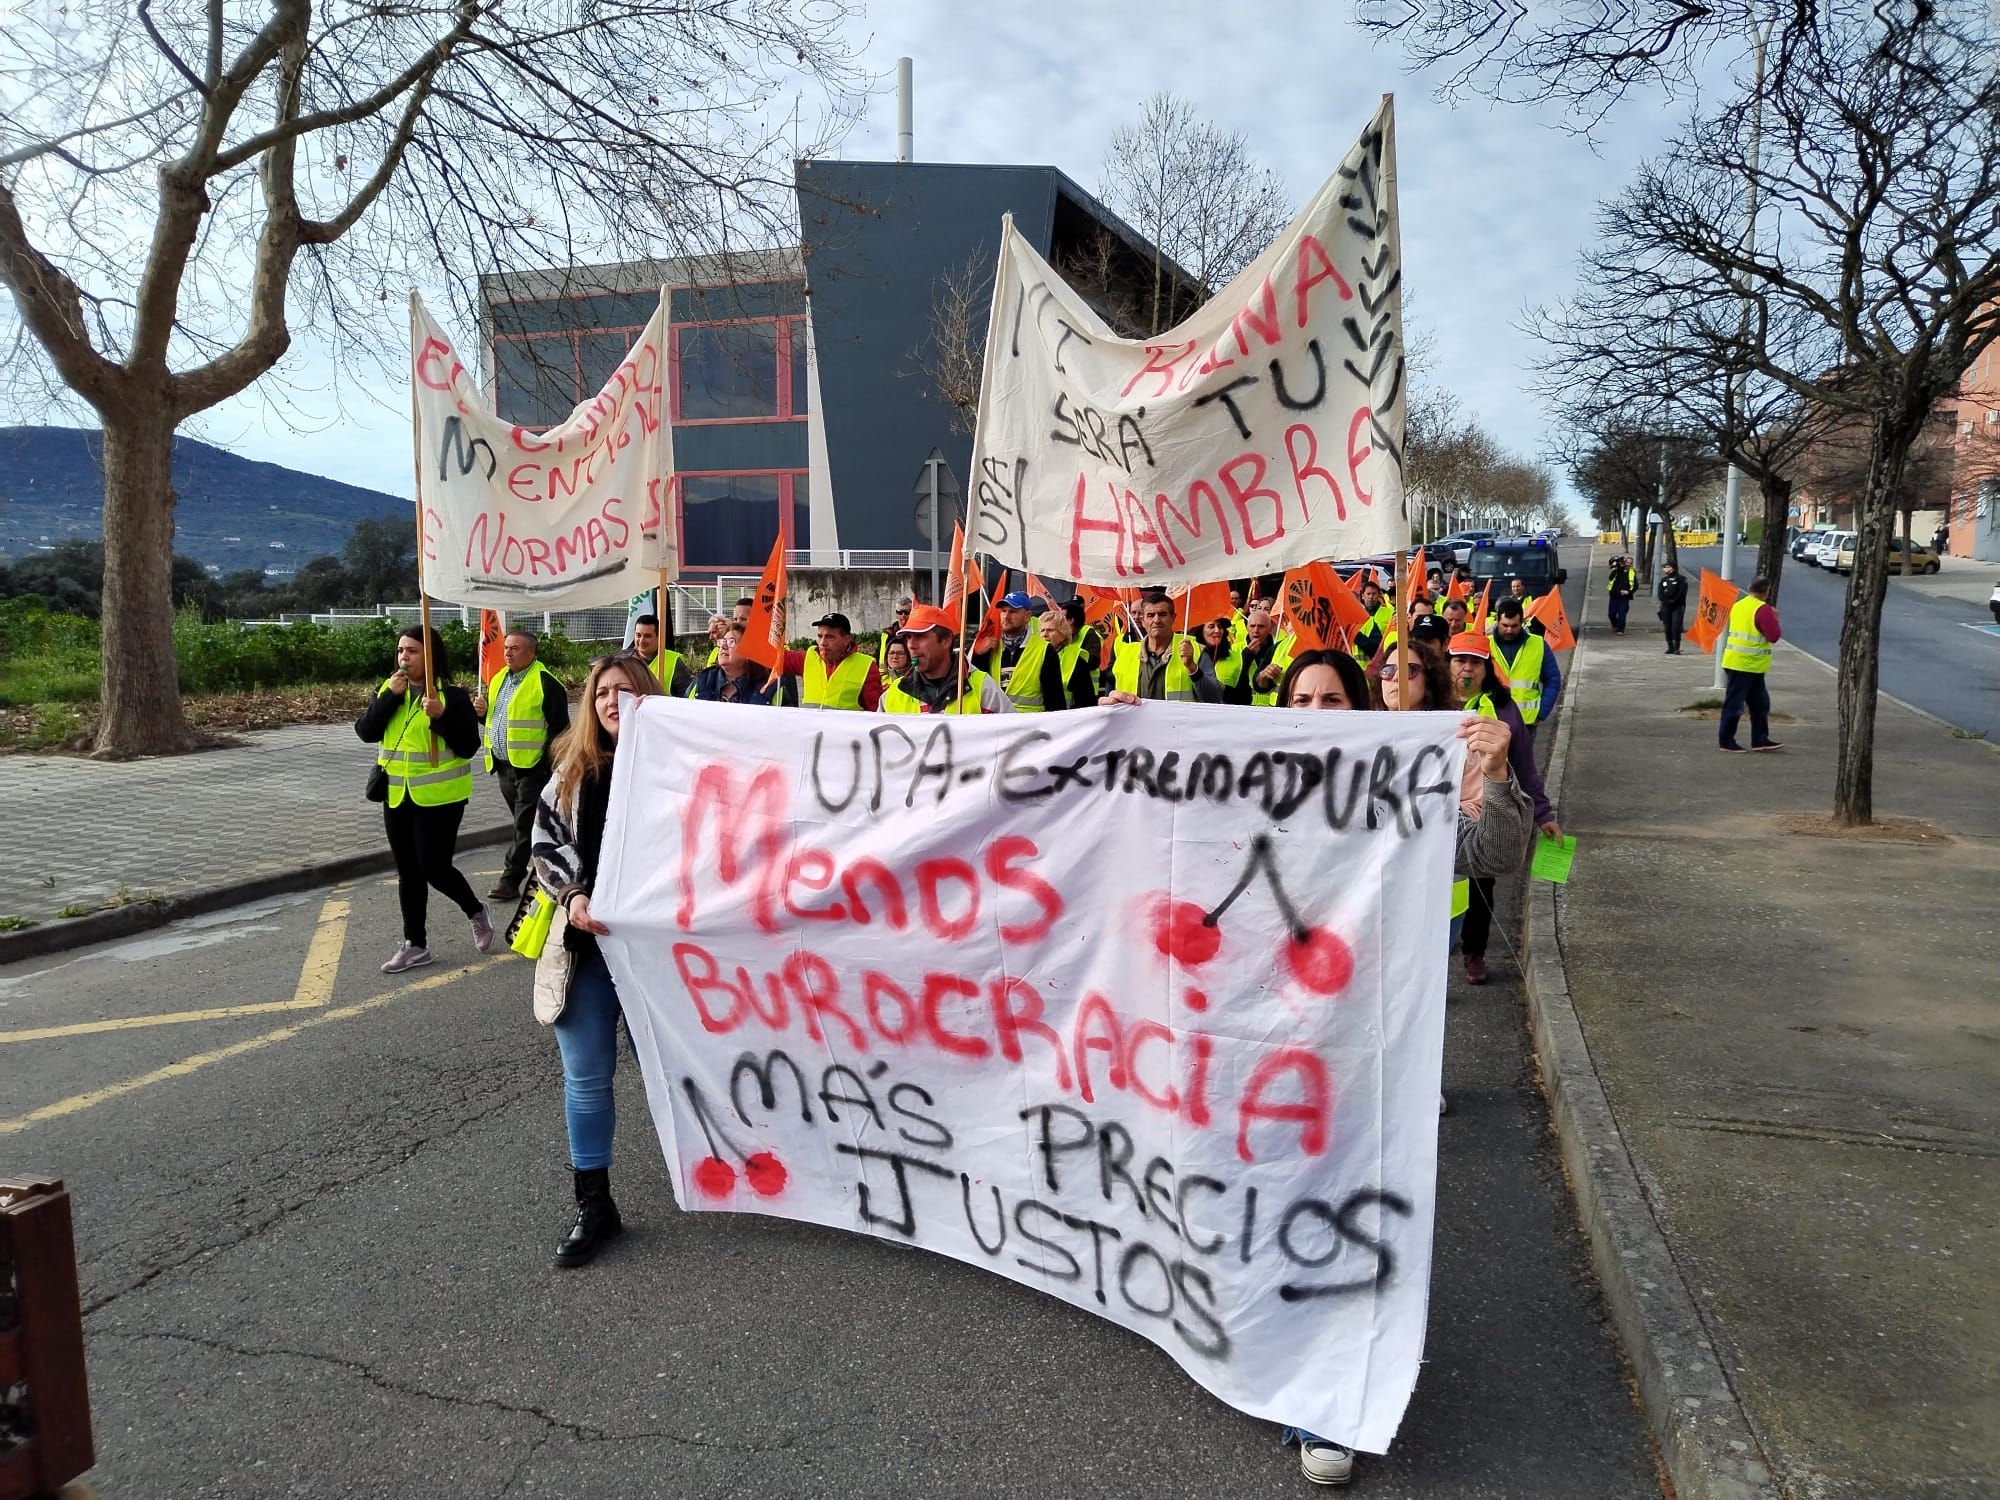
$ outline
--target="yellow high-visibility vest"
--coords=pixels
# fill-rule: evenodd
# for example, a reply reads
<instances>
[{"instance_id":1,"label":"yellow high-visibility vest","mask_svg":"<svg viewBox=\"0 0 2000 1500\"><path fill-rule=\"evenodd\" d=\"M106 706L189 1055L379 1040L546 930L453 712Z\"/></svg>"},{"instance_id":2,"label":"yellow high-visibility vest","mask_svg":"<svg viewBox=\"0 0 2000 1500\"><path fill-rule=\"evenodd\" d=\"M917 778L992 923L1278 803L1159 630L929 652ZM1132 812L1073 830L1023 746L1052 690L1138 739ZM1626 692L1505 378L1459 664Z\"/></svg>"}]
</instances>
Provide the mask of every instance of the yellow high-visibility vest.
<instances>
[{"instance_id":1,"label":"yellow high-visibility vest","mask_svg":"<svg viewBox=\"0 0 2000 1500\"><path fill-rule=\"evenodd\" d=\"M508 764L517 769L529 769L539 763L546 751L547 729L545 713L544 680L563 692L561 684L537 661L527 669L528 674L509 700L501 739ZM499 690L508 674L504 667L487 685L488 718L484 757L485 770L492 771L495 761L492 751L492 714L499 704Z\"/></svg>"},{"instance_id":2,"label":"yellow high-visibility vest","mask_svg":"<svg viewBox=\"0 0 2000 1500\"><path fill-rule=\"evenodd\" d=\"M1013 668L1009 670L1004 680L1005 689L1017 712L1042 712L1045 707L1041 681L1041 672L1047 649L1047 641L1037 633L1028 637ZM994 655L997 661L1000 650L996 648Z\"/></svg>"},{"instance_id":3,"label":"yellow high-visibility vest","mask_svg":"<svg viewBox=\"0 0 2000 1500\"><path fill-rule=\"evenodd\" d=\"M1546 655L1545 641L1528 632L1516 649L1517 654L1510 661L1502 659L1510 693L1524 723L1531 726L1537 722L1541 713L1541 684ZM1504 653L1506 646L1495 634L1494 645L1495 653Z\"/></svg>"},{"instance_id":4,"label":"yellow high-visibility vest","mask_svg":"<svg viewBox=\"0 0 2000 1500\"><path fill-rule=\"evenodd\" d=\"M388 774L387 806L400 806L406 797L420 807L441 806L467 801L472 793L473 781L471 760L455 756L441 739L435 739L437 759L432 759L435 729L416 691L406 691L404 704L389 724L378 750L377 762ZM391 680L386 678L379 692L387 692Z\"/></svg>"},{"instance_id":5,"label":"yellow high-visibility vest","mask_svg":"<svg viewBox=\"0 0 2000 1500\"><path fill-rule=\"evenodd\" d=\"M1269 692L1256 690L1253 677L1253 706L1275 706L1284 675L1292 660L1296 647L1296 636L1289 631L1276 637L1276 646L1271 663L1266 665L1277 667L1277 676Z\"/></svg>"},{"instance_id":6,"label":"yellow high-visibility vest","mask_svg":"<svg viewBox=\"0 0 2000 1500\"><path fill-rule=\"evenodd\" d=\"M982 713L981 700L985 684L992 679L981 669L968 667L964 694L952 704L939 712L964 715ZM929 711L923 701L905 690L900 681L885 686L880 705L881 711L902 714L917 714Z\"/></svg>"},{"instance_id":7,"label":"yellow high-visibility vest","mask_svg":"<svg viewBox=\"0 0 2000 1500\"><path fill-rule=\"evenodd\" d=\"M1722 663L1725 669L1760 674L1768 673L1773 646L1756 626L1755 616L1767 601L1746 593L1732 606L1729 616Z\"/></svg>"},{"instance_id":8,"label":"yellow high-visibility vest","mask_svg":"<svg viewBox=\"0 0 2000 1500\"><path fill-rule=\"evenodd\" d=\"M827 671L823 657L817 647L805 650L803 705L809 708L856 710L861 708L861 696L872 663L858 651L851 651L831 673Z\"/></svg>"},{"instance_id":9,"label":"yellow high-visibility vest","mask_svg":"<svg viewBox=\"0 0 2000 1500\"><path fill-rule=\"evenodd\" d=\"M1188 636L1176 632L1167 649L1163 693L1166 701L1196 701L1193 678L1180 660L1180 642L1193 640ZM1119 642L1114 648L1113 668L1114 686L1119 691L1134 694L1138 693L1145 648L1144 641Z\"/></svg>"},{"instance_id":10,"label":"yellow high-visibility vest","mask_svg":"<svg viewBox=\"0 0 2000 1500\"><path fill-rule=\"evenodd\" d=\"M663 694L672 695L674 671L683 660L682 654L675 650L663 649L650 664L650 669ZM714 664L714 654L712 650L710 664Z\"/></svg>"}]
</instances>

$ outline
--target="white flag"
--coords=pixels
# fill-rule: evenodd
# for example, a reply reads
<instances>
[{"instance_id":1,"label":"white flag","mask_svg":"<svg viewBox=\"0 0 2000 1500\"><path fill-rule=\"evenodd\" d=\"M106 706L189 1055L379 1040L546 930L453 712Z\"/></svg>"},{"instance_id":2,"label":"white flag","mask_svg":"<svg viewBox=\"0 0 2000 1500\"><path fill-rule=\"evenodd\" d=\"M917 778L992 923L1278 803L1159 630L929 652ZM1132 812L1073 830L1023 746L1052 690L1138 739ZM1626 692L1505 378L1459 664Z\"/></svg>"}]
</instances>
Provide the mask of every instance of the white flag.
<instances>
[{"instance_id":1,"label":"white flag","mask_svg":"<svg viewBox=\"0 0 2000 1500\"><path fill-rule=\"evenodd\" d=\"M1280 571L1318 559L1347 558L1409 545L1401 495L1405 402L1392 102L1388 101L1315 198L1257 260L1179 327L1149 340L1120 339L1006 220L988 332L973 465L972 550L1012 567L1100 586L1180 585Z\"/></svg>"},{"instance_id":2,"label":"white flag","mask_svg":"<svg viewBox=\"0 0 2000 1500\"><path fill-rule=\"evenodd\" d=\"M671 502L672 442L663 395L667 373L667 318L664 300L599 393L579 404L562 424L542 430L504 422L488 408L466 363L413 295L411 317L424 585L432 597L460 604L541 610L598 606L621 602L652 582L643 572L679 573Z\"/></svg>"}]
</instances>

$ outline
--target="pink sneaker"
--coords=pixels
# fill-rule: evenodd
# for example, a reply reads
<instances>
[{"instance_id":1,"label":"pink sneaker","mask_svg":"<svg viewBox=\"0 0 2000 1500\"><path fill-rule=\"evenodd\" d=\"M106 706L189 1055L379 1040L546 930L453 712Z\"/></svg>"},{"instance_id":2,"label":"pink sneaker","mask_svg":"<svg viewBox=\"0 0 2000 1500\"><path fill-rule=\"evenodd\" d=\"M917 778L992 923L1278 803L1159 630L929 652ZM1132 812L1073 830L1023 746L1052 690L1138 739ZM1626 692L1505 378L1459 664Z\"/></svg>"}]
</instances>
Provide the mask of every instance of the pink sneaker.
<instances>
[{"instance_id":1,"label":"pink sneaker","mask_svg":"<svg viewBox=\"0 0 2000 1500\"><path fill-rule=\"evenodd\" d=\"M470 920L475 949L482 955L491 953L494 943L494 930L487 909L483 906Z\"/></svg>"},{"instance_id":2,"label":"pink sneaker","mask_svg":"<svg viewBox=\"0 0 2000 1500\"><path fill-rule=\"evenodd\" d=\"M433 958L428 948L405 941L380 969L386 974L394 974L434 963Z\"/></svg>"}]
</instances>

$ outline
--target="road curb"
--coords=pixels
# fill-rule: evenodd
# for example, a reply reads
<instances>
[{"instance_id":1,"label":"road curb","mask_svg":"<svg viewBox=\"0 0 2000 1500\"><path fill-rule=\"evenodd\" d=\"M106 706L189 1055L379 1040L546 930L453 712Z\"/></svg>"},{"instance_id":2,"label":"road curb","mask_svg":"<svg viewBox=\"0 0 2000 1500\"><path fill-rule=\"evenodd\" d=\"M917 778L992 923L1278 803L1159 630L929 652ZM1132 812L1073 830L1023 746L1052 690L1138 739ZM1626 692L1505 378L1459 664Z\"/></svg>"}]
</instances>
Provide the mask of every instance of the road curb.
<instances>
[{"instance_id":1,"label":"road curb","mask_svg":"<svg viewBox=\"0 0 2000 1500\"><path fill-rule=\"evenodd\" d=\"M30 929L0 934L0 967L153 929L175 921L278 895L311 889L393 868L393 856L386 847L378 850L281 869L243 879L133 903L72 919L51 918ZM461 833L456 846L462 850L506 842L514 834L511 823Z\"/></svg>"},{"instance_id":2,"label":"road curb","mask_svg":"<svg viewBox=\"0 0 2000 1500\"><path fill-rule=\"evenodd\" d=\"M1530 1022L1561 1155L1605 1300L1632 1366L1641 1402L1678 1500L1780 1500L1781 1491L1664 1236L1603 1087L1574 1007L1560 945L1557 884L1529 880L1524 953ZM1545 779L1551 802L1559 808L1580 690L1582 638L1573 654L1564 707ZM1590 599L1591 569L1586 568L1585 605Z\"/></svg>"}]
</instances>

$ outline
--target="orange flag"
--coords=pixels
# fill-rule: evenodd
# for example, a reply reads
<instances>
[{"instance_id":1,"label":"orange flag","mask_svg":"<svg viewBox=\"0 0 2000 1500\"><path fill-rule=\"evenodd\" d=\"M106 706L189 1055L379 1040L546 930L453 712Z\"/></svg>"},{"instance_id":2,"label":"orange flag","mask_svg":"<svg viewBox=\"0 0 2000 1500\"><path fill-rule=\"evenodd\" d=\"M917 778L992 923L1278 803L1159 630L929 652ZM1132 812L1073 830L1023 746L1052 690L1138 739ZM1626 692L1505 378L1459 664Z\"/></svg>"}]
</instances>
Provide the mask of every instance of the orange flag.
<instances>
[{"instance_id":1,"label":"orange flag","mask_svg":"<svg viewBox=\"0 0 2000 1500\"><path fill-rule=\"evenodd\" d=\"M1467 633L1480 634L1485 632L1487 626L1489 605L1493 581L1489 579L1486 584L1467 624Z\"/></svg>"},{"instance_id":2,"label":"orange flag","mask_svg":"<svg viewBox=\"0 0 2000 1500\"><path fill-rule=\"evenodd\" d=\"M1368 612L1337 572L1325 562L1316 562L1287 571L1280 590L1281 607L1300 650L1325 649L1331 644L1336 630L1357 631L1371 619Z\"/></svg>"},{"instance_id":3,"label":"orange flag","mask_svg":"<svg viewBox=\"0 0 2000 1500\"><path fill-rule=\"evenodd\" d=\"M944 596L941 603L948 610L960 609L967 591L968 575L964 535L960 523L955 522L948 568L944 580Z\"/></svg>"},{"instance_id":4,"label":"orange flag","mask_svg":"<svg viewBox=\"0 0 2000 1500\"><path fill-rule=\"evenodd\" d=\"M502 611L482 609L480 618L479 677L481 685L488 683L505 668L504 647L505 632Z\"/></svg>"},{"instance_id":5,"label":"orange flag","mask_svg":"<svg viewBox=\"0 0 2000 1500\"><path fill-rule=\"evenodd\" d=\"M1405 609L1419 597L1428 593L1428 571L1423 547L1418 547L1410 558L1402 592L1399 597L1399 602Z\"/></svg>"},{"instance_id":6,"label":"orange flag","mask_svg":"<svg viewBox=\"0 0 2000 1500\"><path fill-rule=\"evenodd\" d=\"M1023 588L1031 597L1039 597L1045 599L1052 605L1056 605L1057 601L1044 583L1035 575L1031 573L1026 573Z\"/></svg>"},{"instance_id":7,"label":"orange flag","mask_svg":"<svg viewBox=\"0 0 2000 1500\"><path fill-rule=\"evenodd\" d=\"M772 672L777 671L782 659L784 636L776 609L786 598L787 584L785 535L781 529L752 598L752 610L739 647L741 654Z\"/></svg>"},{"instance_id":8,"label":"orange flag","mask_svg":"<svg viewBox=\"0 0 2000 1500\"><path fill-rule=\"evenodd\" d=\"M1528 603L1524 612L1526 617L1543 624L1545 644L1549 650L1564 651L1572 649L1576 642L1559 589L1552 589Z\"/></svg>"},{"instance_id":9,"label":"orange flag","mask_svg":"<svg viewBox=\"0 0 2000 1500\"><path fill-rule=\"evenodd\" d=\"M1741 596L1741 591L1709 569L1703 568L1700 575L1700 585L1693 622L1686 633L1705 654L1713 654L1717 644L1726 633L1729 613Z\"/></svg>"},{"instance_id":10,"label":"orange flag","mask_svg":"<svg viewBox=\"0 0 2000 1500\"><path fill-rule=\"evenodd\" d=\"M1176 609L1177 625L1183 625L1192 633L1198 632L1200 626L1211 620L1231 616L1232 610L1229 595L1229 585L1225 582L1211 582L1192 586L1170 595Z\"/></svg>"},{"instance_id":11,"label":"orange flag","mask_svg":"<svg viewBox=\"0 0 2000 1500\"><path fill-rule=\"evenodd\" d=\"M975 637L973 651L975 656L993 648L1001 640L1002 626L999 618L1000 600L1009 590L1009 575L1004 568L999 575L998 582L990 594L988 608Z\"/></svg>"},{"instance_id":12,"label":"orange flag","mask_svg":"<svg viewBox=\"0 0 2000 1500\"><path fill-rule=\"evenodd\" d=\"M1448 586L1446 595L1447 601L1455 599L1466 599L1470 597L1471 591L1470 579L1454 578Z\"/></svg>"}]
</instances>

